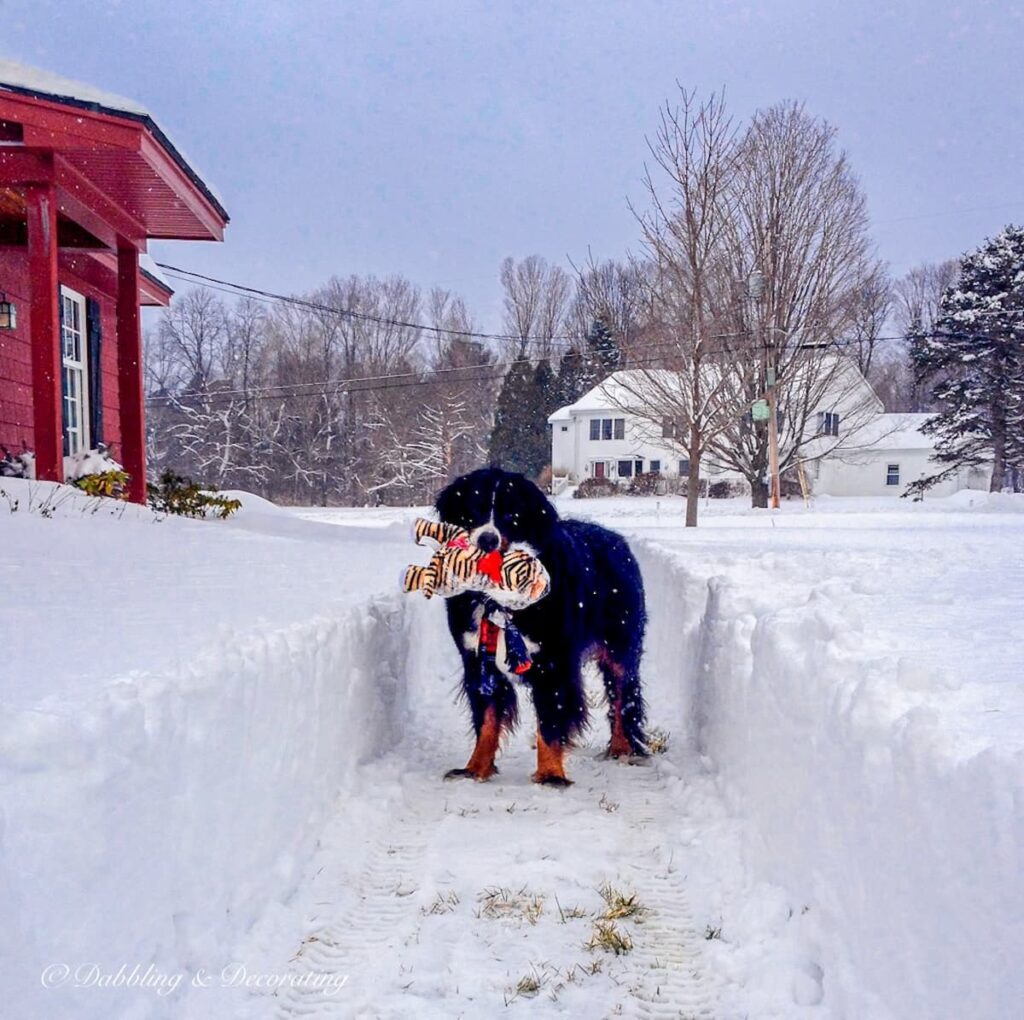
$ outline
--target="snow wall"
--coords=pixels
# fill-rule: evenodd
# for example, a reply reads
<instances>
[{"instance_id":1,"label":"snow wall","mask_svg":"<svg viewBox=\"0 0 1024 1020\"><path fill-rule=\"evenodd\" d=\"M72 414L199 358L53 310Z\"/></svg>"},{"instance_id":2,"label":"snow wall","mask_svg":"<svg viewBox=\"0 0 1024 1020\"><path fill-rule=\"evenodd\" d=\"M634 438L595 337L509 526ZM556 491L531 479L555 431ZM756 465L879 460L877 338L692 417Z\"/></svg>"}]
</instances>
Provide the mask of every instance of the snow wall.
<instances>
[{"instance_id":1,"label":"snow wall","mask_svg":"<svg viewBox=\"0 0 1024 1020\"><path fill-rule=\"evenodd\" d=\"M18 1017L73 1016L78 1020L174 1016L179 996L158 997L151 989L43 989L39 977L45 966L92 963L112 974L124 963L174 974L202 966L209 972L227 963L241 936L272 901L284 899L300 878L325 820L357 765L392 747L404 732L410 674L407 602L382 598L340 614L268 633L227 635L222 650L198 658L183 674L138 676L112 683L76 712L35 710L0 719L0 974L4 979L4 1015Z\"/></svg>"},{"instance_id":2,"label":"snow wall","mask_svg":"<svg viewBox=\"0 0 1024 1020\"><path fill-rule=\"evenodd\" d=\"M782 886L795 910L807 911L802 927L814 944L807 947L823 971L824 1002L836 1015L884 1020L933 1020L937 1017L1009 1017L1024 999L1024 922L1024 760L994 751L960 753L927 703L927 681L915 693L892 681L892 659L868 654L854 594L824 582L803 605L760 609L750 591L729 578L698 576L677 555L642 542L638 547L652 615L645 674L655 715L668 717L716 774L731 809L745 821L745 848L752 878Z\"/></svg>"},{"instance_id":3,"label":"snow wall","mask_svg":"<svg viewBox=\"0 0 1024 1020\"><path fill-rule=\"evenodd\" d=\"M253 920L295 888L324 823L350 784L356 766L389 749L437 698L428 686L447 681L452 654L437 605L383 597L339 614L268 633L226 635L222 649L169 676L136 676L115 681L75 712L37 709L0 718L0 972L9 1016L54 1016L55 993L42 988L37 975L50 964L90 961L112 971L128 960L174 973L224 964ZM636 542L652 616L644 668L654 719L671 730L674 747L702 753L735 814L743 819L752 878L781 886L805 919L823 975L825 1004L838 1016L909 1020L951 1016L1004 1017L1011 1003L1024 1000L1022 850L1024 843L1024 762L993 752L957 758L932 713L920 704L898 705L881 662L866 656L846 594L822 584L803 606L758 609L745 585L698 575L674 554ZM61 992L60 1007L77 1020L174 1017L176 999L95 988Z\"/></svg>"}]
</instances>

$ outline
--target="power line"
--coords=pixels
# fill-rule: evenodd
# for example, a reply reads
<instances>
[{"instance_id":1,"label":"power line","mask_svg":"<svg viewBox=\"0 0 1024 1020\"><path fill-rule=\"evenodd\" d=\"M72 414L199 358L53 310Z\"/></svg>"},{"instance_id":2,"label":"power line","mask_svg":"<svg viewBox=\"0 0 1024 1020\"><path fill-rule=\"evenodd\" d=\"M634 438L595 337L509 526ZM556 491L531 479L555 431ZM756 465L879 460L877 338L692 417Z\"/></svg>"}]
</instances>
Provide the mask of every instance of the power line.
<instances>
[{"instance_id":1,"label":"power line","mask_svg":"<svg viewBox=\"0 0 1024 1020\"><path fill-rule=\"evenodd\" d=\"M156 263L176 279L189 283L201 280L204 286L229 294L247 294L265 302L290 304L342 317L434 333L469 342L469 338L550 345L553 340L570 341L570 349L580 343L580 338L567 335L557 335L547 338L459 330L388 318L336 307L239 284L161 263ZM340 380L323 379L289 384L284 383L244 389L218 389L205 394L210 399L238 396L266 399L284 399L294 397L326 396L325 387L333 393L352 392L392 388L399 388L398 384L375 386L365 384L409 380L403 385L418 386L435 384L438 376L475 371L502 371L511 367L516 361L499 361L472 365L430 369L428 377L417 371L357 377ZM828 350L860 347L883 342L907 342L909 338L903 335L834 339L819 345L807 345ZM635 360L631 367L656 367L658 358L650 353L677 346L677 339L633 343L627 353L645 351L649 353L642 363ZM758 330L713 333L707 339L719 341L751 336ZM152 395L149 402L172 404L179 400L171 395ZM920 333L921 338L951 338L970 334ZM792 336L813 328L811 323L792 331L775 327L776 331ZM981 310L975 314L1007 314L998 310ZM723 344L718 349L723 353L730 353L730 348Z\"/></svg>"},{"instance_id":2,"label":"power line","mask_svg":"<svg viewBox=\"0 0 1024 1020\"><path fill-rule=\"evenodd\" d=\"M578 342L579 338L569 334L554 334L550 336L518 336L510 334L491 333L432 325L379 316L350 309L343 309L302 298L285 295L213 277L161 263L155 264L185 282L200 280L216 289L233 288L226 293L240 292L266 300L290 304L347 318L420 331L451 337L461 337L470 339L508 341L524 344L539 344L550 345L555 341L567 344Z\"/></svg>"}]
</instances>

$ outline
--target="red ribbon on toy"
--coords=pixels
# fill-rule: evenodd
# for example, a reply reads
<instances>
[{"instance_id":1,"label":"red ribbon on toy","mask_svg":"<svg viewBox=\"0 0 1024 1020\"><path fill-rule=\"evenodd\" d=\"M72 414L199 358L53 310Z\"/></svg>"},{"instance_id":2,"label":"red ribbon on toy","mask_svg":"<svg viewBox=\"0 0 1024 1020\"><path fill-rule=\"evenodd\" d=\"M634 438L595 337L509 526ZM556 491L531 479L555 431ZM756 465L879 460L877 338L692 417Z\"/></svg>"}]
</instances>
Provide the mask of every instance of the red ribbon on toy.
<instances>
[{"instance_id":1,"label":"red ribbon on toy","mask_svg":"<svg viewBox=\"0 0 1024 1020\"><path fill-rule=\"evenodd\" d=\"M496 584L500 585L501 579L501 571L503 560L503 554L497 550L495 550L482 556L477 565L477 571L491 579Z\"/></svg>"}]
</instances>

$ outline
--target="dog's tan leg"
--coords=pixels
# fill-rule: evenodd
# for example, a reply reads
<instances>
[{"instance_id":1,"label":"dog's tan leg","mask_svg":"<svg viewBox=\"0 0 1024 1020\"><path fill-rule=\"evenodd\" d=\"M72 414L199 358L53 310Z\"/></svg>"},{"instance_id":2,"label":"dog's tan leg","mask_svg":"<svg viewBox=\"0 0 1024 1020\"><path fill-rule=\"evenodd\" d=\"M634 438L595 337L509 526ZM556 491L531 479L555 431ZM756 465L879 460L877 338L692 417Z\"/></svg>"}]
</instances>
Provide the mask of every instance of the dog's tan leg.
<instances>
[{"instance_id":1,"label":"dog's tan leg","mask_svg":"<svg viewBox=\"0 0 1024 1020\"><path fill-rule=\"evenodd\" d=\"M500 744L501 728L494 705L486 709L482 726L478 735L474 750L465 768L451 770L445 775L445 779L472 778L478 781L486 781L496 772L495 759Z\"/></svg>"},{"instance_id":2,"label":"dog's tan leg","mask_svg":"<svg viewBox=\"0 0 1024 1020\"><path fill-rule=\"evenodd\" d=\"M616 758L630 757L633 752L625 732L622 719L622 701L621 692L613 699L611 717L611 737L607 753L607 757Z\"/></svg>"},{"instance_id":3,"label":"dog's tan leg","mask_svg":"<svg viewBox=\"0 0 1024 1020\"><path fill-rule=\"evenodd\" d=\"M573 782L565 776L564 761L565 749L560 743L546 743L538 728L537 735L537 769L532 778L535 783L558 786L568 786Z\"/></svg>"}]
</instances>

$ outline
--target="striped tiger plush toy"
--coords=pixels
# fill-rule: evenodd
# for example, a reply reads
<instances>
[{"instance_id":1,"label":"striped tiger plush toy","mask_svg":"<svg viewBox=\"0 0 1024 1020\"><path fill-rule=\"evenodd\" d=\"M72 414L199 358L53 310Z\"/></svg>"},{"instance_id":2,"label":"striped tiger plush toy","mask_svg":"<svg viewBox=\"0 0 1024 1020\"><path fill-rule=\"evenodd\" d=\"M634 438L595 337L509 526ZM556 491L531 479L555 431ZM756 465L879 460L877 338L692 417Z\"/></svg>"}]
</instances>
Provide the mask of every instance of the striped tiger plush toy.
<instances>
[{"instance_id":1,"label":"striped tiger plush toy","mask_svg":"<svg viewBox=\"0 0 1024 1020\"><path fill-rule=\"evenodd\" d=\"M537 559L524 549L512 548L502 554L498 552L485 553L470 544L468 532L455 525L418 518L414 525L414 536L418 545L429 544L438 549L427 566L408 566L403 578L403 591L408 592L421 591L428 600L435 594L447 598L470 590L484 593L506 608L517 610L532 604L547 594L550 582L546 569Z\"/></svg>"}]
</instances>

